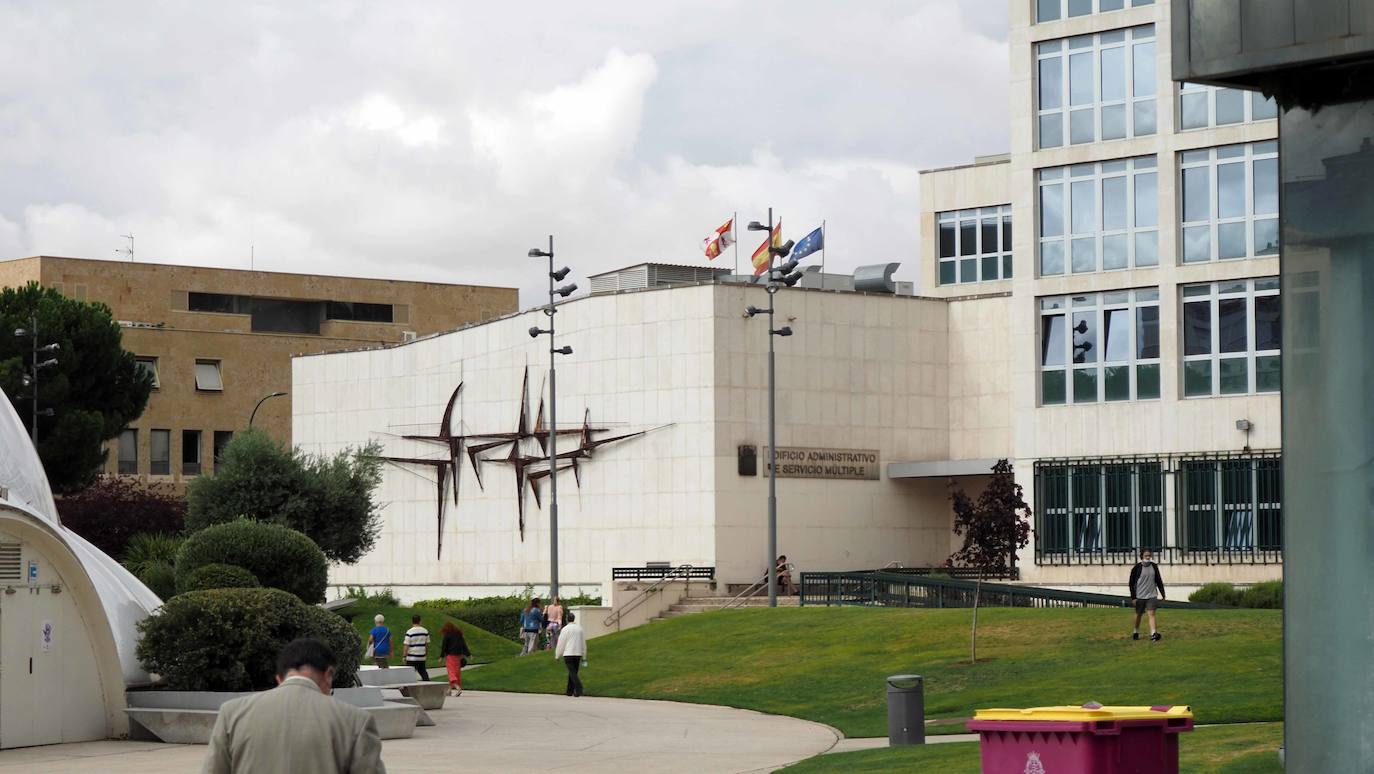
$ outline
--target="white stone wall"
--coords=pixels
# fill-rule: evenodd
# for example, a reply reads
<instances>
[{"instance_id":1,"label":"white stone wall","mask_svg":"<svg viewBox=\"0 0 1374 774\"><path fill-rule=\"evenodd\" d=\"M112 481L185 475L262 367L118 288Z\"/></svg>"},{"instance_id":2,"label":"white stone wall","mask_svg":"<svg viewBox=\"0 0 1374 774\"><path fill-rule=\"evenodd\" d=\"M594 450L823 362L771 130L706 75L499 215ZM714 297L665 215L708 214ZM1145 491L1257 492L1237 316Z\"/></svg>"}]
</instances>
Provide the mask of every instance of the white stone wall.
<instances>
[{"instance_id":1,"label":"white stone wall","mask_svg":"<svg viewBox=\"0 0 1374 774\"><path fill-rule=\"evenodd\" d=\"M887 462L944 459L948 453L946 304L938 300L814 290L784 290L777 295L778 325L791 325L795 336L777 339L778 446L880 449L884 471L880 481L847 481L782 478L778 480L779 550L802 570L836 570L878 567L892 560L908 565L942 561L948 554L950 523L943 482L891 480L886 477ZM752 443L762 453L767 444L767 323L763 316L745 320L741 312L748 305L767 307L766 292L759 288L721 286L717 293L716 324L716 552L719 577L729 583L750 581L767 570L767 476L762 457L756 478L738 476L737 446Z\"/></svg>"},{"instance_id":2,"label":"white stone wall","mask_svg":"<svg viewBox=\"0 0 1374 774\"><path fill-rule=\"evenodd\" d=\"M704 287L578 299L559 308L559 342L575 349L558 363L559 427L579 427L588 409L592 424L611 431L597 437L663 426L648 435L602 447L583 465L580 489L570 471L560 474L560 583L565 586L598 586L609 579L609 567L658 560L709 565L715 560L712 521L714 471L709 464L713 417L712 290ZM529 366L531 428L545 385L548 339L530 339L527 329L548 323L543 313L529 312L388 349L296 358L293 370L294 437L304 450L324 453L378 439L391 456L440 457L441 447L400 439L406 433L435 434L446 400L460 379L465 383L454 419L455 433L509 432L515 429L523 371ZM330 583L392 586L402 597L504 593L524 585L547 586L549 576L548 481L543 479L544 509L525 490L526 524L523 541L518 532L514 474L510 466L486 463L481 490L467 463L462 467L460 504L448 503L442 558L436 558L435 488L431 471L388 464L378 497L384 504L385 527L376 548L354 566L333 568ZM540 453L531 440L526 451Z\"/></svg>"}]
</instances>

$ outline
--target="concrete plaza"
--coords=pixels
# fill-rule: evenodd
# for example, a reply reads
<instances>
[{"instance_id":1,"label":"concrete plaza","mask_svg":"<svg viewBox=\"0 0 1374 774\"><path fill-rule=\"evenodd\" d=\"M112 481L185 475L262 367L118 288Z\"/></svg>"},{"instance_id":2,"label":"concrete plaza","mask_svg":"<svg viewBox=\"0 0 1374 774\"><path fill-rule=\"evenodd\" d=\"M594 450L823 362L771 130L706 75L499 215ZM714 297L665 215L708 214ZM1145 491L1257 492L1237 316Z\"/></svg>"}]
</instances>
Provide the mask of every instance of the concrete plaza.
<instances>
[{"instance_id":1,"label":"concrete plaza","mask_svg":"<svg viewBox=\"0 0 1374 774\"><path fill-rule=\"evenodd\" d=\"M505 772L519 770L673 772L766 772L831 749L839 737L830 727L811 722L724 707L638 700L468 691L431 714L437 725L417 729L414 738L383 742L383 759L389 772ZM136 742L104 741L0 751L0 774L88 771L112 774L198 771L207 747Z\"/></svg>"}]
</instances>

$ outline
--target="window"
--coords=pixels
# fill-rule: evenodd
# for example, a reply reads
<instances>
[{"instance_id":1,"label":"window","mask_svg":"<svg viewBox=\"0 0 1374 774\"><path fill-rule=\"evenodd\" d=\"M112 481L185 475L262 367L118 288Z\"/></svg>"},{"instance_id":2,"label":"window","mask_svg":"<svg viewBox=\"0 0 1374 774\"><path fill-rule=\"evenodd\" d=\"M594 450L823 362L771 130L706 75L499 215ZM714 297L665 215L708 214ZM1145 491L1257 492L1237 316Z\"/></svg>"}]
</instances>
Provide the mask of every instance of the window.
<instances>
[{"instance_id":1,"label":"window","mask_svg":"<svg viewBox=\"0 0 1374 774\"><path fill-rule=\"evenodd\" d=\"M156 357L139 357L134 358L139 369L144 372L149 374L152 380L153 389L160 388L160 383L157 365L158 361Z\"/></svg>"},{"instance_id":2,"label":"window","mask_svg":"<svg viewBox=\"0 0 1374 774\"><path fill-rule=\"evenodd\" d=\"M201 430L183 430L181 438L182 475L199 475L201 471Z\"/></svg>"},{"instance_id":3,"label":"window","mask_svg":"<svg viewBox=\"0 0 1374 774\"><path fill-rule=\"evenodd\" d=\"M1154 25L1143 26L1038 43L1036 47L1036 99L1038 148L1047 148L1150 135L1156 133L1156 66Z\"/></svg>"},{"instance_id":4,"label":"window","mask_svg":"<svg viewBox=\"0 0 1374 774\"><path fill-rule=\"evenodd\" d=\"M1273 99L1264 97L1261 93L1185 82L1179 86L1179 129L1184 130L1203 128L1277 118L1277 107Z\"/></svg>"},{"instance_id":5,"label":"window","mask_svg":"<svg viewBox=\"0 0 1374 774\"><path fill-rule=\"evenodd\" d=\"M1180 193L1182 260L1187 263L1278 254L1278 172L1277 141L1186 151L1180 154Z\"/></svg>"},{"instance_id":6,"label":"window","mask_svg":"<svg viewBox=\"0 0 1374 774\"><path fill-rule=\"evenodd\" d=\"M250 314L249 299L241 296L230 294L195 292L188 292L188 310L194 312L206 312L228 314Z\"/></svg>"},{"instance_id":7,"label":"window","mask_svg":"<svg viewBox=\"0 0 1374 774\"><path fill-rule=\"evenodd\" d=\"M1183 548L1190 551L1214 551L1229 552L1278 551L1282 550L1281 459L1276 456L1246 457L1219 459L1188 459L1180 467L1179 498L1179 537Z\"/></svg>"},{"instance_id":8,"label":"window","mask_svg":"<svg viewBox=\"0 0 1374 774\"><path fill-rule=\"evenodd\" d=\"M223 391L223 386L220 360L207 360L197 359L195 363L196 389L203 391Z\"/></svg>"},{"instance_id":9,"label":"window","mask_svg":"<svg viewBox=\"0 0 1374 774\"><path fill-rule=\"evenodd\" d=\"M1066 18L1089 15L1094 13L1120 10L1128 6L1133 7L1152 5L1155 0L1036 0L1036 22L1041 23Z\"/></svg>"},{"instance_id":10,"label":"window","mask_svg":"<svg viewBox=\"0 0 1374 774\"><path fill-rule=\"evenodd\" d=\"M1040 298L1040 388L1042 405L1154 399L1160 396L1159 297L1157 288Z\"/></svg>"},{"instance_id":11,"label":"window","mask_svg":"<svg viewBox=\"0 0 1374 774\"><path fill-rule=\"evenodd\" d=\"M231 441L234 435L232 431L214 431L213 436L213 451L214 469L217 474L222 463L224 449Z\"/></svg>"},{"instance_id":12,"label":"window","mask_svg":"<svg viewBox=\"0 0 1374 774\"><path fill-rule=\"evenodd\" d=\"M1012 278L1012 241L1010 205L944 212L937 214L939 270L938 281L940 285L959 284Z\"/></svg>"},{"instance_id":13,"label":"window","mask_svg":"<svg viewBox=\"0 0 1374 774\"><path fill-rule=\"evenodd\" d=\"M1119 562L1132 561L1140 548L1159 550L1164 544L1164 468L1159 460L1131 461L1107 461L1037 464L1035 468L1035 528L1037 557L1049 554L1093 554Z\"/></svg>"},{"instance_id":14,"label":"window","mask_svg":"<svg viewBox=\"0 0 1374 774\"><path fill-rule=\"evenodd\" d=\"M1129 159L1042 169L1038 174L1038 233L1040 275L1046 276L1140 267L1155 266L1158 262L1158 183L1155 157L1144 156Z\"/></svg>"},{"instance_id":15,"label":"window","mask_svg":"<svg viewBox=\"0 0 1374 774\"><path fill-rule=\"evenodd\" d=\"M1276 392L1281 389L1281 327L1278 277L1182 286L1183 368L1183 392L1185 397Z\"/></svg>"},{"instance_id":16,"label":"window","mask_svg":"<svg viewBox=\"0 0 1374 774\"><path fill-rule=\"evenodd\" d=\"M393 322L393 308L390 304L330 301L327 304L326 319L339 320L389 323Z\"/></svg>"},{"instance_id":17,"label":"window","mask_svg":"<svg viewBox=\"0 0 1374 774\"><path fill-rule=\"evenodd\" d=\"M150 475L170 475L170 441L171 431L166 429L152 429L150 433Z\"/></svg>"},{"instance_id":18,"label":"window","mask_svg":"<svg viewBox=\"0 0 1374 774\"><path fill-rule=\"evenodd\" d=\"M117 470L119 474L125 474L134 475L138 473L138 431L134 429L125 429L120 434L118 444L118 461Z\"/></svg>"}]
</instances>

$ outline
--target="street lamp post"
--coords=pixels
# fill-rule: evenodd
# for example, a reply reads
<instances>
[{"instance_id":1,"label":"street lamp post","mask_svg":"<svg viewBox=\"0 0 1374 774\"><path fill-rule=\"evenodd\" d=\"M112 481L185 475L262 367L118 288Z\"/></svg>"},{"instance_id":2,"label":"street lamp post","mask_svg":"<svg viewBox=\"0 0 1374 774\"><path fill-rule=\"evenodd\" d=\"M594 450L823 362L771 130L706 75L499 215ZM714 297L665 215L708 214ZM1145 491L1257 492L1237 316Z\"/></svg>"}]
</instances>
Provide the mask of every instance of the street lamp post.
<instances>
[{"instance_id":1,"label":"street lamp post","mask_svg":"<svg viewBox=\"0 0 1374 774\"><path fill-rule=\"evenodd\" d=\"M288 395L288 393L283 391L277 391L262 397L256 404L253 410L250 414L250 419L247 427L252 427L257 412L263 403L272 398L284 396Z\"/></svg>"},{"instance_id":2,"label":"street lamp post","mask_svg":"<svg viewBox=\"0 0 1374 774\"><path fill-rule=\"evenodd\" d=\"M14 331L14 335L19 338L27 336L31 339L31 368L23 374L23 383L31 387L31 439L33 446L37 448L39 439L38 420L40 416L54 416L52 408L39 410L39 377L41 369L57 365L57 358L52 358L39 362L39 355L59 351L61 346L55 342L40 347L38 343L39 337L39 329L36 315L31 315L30 325L28 329L19 328Z\"/></svg>"},{"instance_id":3,"label":"street lamp post","mask_svg":"<svg viewBox=\"0 0 1374 774\"><path fill-rule=\"evenodd\" d=\"M531 248L527 255L532 258L546 257L548 261L548 304L543 311L549 318L549 328L545 330L533 325L528 332L533 339L546 333L549 337L549 394L550 420L548 428L548 442L550 493L550 599L559 596L558 568L559 564L557 473L556 375L556 355L570 355L573 351L572 346L555 347L555 327L556 297L566 298L578 288L574 282L555 288L555 283L563 280L570 272L568 266L555 270L553 236L549 235L548 249Z\"/></svg>"},{"instance_id":4,"label":"street lamp post","mask_svg":"<svg viewBox=\"0 0 1374 774\"><path fill-rule=\"evenodd\" d=\"M751 306L746 308L746 315L751 318L759 314L768 314L769 324L768 383L768 458L769 484L768 507L768 580L769 607L777 607L777 507L776 484L776 390L774 337L787 337L793 334L789 325L774 329L775 311L775 294L782 287L795 285L803 275L795 270L799 262L795 259L774 267L775 258L786 258L794 245L791 239L782 245L775 245L773 237L773 212L770 206L767 227L755 221L748 223L749 231L768 231L769 264L766 288L769 303L766 310Z\"/></svg>"}]
</instances>

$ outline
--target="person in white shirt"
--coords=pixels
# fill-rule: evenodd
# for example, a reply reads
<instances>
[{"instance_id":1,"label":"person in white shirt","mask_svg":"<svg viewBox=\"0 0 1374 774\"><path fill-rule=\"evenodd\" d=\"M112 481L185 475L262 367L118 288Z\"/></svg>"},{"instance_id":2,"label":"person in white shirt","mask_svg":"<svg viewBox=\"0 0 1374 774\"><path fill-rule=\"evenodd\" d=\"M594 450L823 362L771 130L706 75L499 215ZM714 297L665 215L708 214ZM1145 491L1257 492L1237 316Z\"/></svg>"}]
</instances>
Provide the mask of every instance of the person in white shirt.
<instances>
[{"instance_id":1,"label":"person in white shirt","mask_svg":"<svg viewBox=\"0 0 1374 774\"><path fill-rule=\"evenodd\" d=\"M568 679L565 695L579 697L583 695L583 685L579 676L579 669L586 654L586 637L582 626L576 622L576 616L570 611L566 613L566 623L559 635L555 651L555 658L562 659L568 671Z\"/></svg>"},{"instance_id":2,"label":"person in white shirt","mask_svg":"<svg viewBox=\"0 0 1374 774\"><path fill-rule=\"evenodd\" d=\"M421 680L428 682L430 678L427 671L426 664L428 654L429 632L421 624L421 618L418 614L412 617L412 627L405 632L404 639L404 656L405 664L414 668L419 675Z\"/></svg>"}]
</instances>

